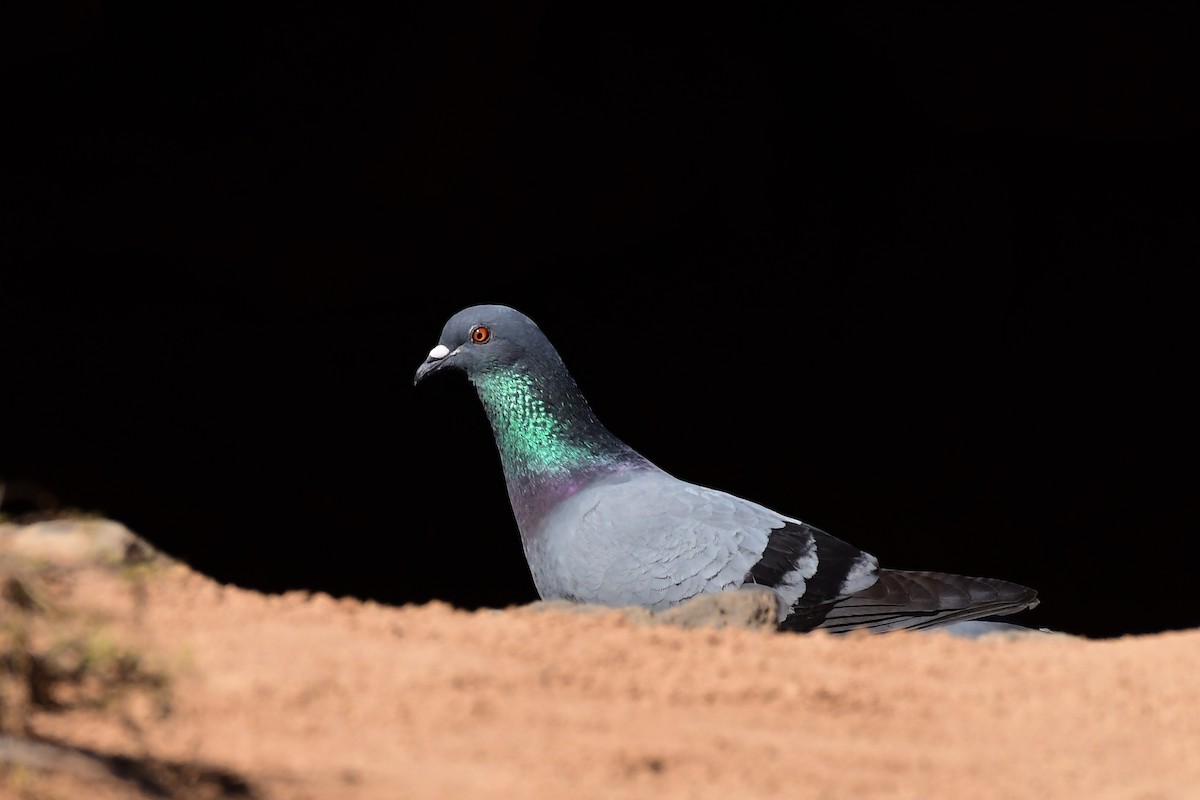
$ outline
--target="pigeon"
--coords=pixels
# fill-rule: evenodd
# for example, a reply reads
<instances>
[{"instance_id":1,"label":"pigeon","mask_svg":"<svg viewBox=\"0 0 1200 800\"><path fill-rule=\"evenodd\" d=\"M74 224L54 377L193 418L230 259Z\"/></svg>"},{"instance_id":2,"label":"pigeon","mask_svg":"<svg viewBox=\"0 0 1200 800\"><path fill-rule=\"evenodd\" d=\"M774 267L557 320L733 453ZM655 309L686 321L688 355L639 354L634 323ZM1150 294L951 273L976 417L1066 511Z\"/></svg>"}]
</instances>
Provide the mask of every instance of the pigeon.
<instances>
[{"instance_id":1,"label":"pigeon","mask_svg":"<svg viewBox=\"0 0 1200 800\"><path fill-rule=\"evenodd\" d=\"M436 372L458 369L473 385L491 424L511 504L532 579L541 598L663 610L700 595L744 589L771 590L778 596L778 629L805 633L819 629L833 633L937 628L962 621L1016 613L1039 604L1035 590L1003 580L880 567L876 557L812 525L733 494L682 480L658 467L600 423L552 343L529 317L506 305L478 305L463 309L447 321L437 344L416 371L414 385Z\"/></svg>"}]
</instances>

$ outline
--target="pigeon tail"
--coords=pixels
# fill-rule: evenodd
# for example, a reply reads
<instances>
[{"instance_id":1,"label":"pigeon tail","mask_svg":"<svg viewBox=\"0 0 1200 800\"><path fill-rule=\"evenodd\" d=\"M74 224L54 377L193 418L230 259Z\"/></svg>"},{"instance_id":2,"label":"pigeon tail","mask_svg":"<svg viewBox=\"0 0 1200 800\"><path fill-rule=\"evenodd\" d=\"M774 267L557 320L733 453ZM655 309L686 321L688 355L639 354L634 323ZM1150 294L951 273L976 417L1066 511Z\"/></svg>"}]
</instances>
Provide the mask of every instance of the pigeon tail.
<instances>
[{"instance_id":1,"label":"pigeon tail","mask_svg":"<svg viewBox=\"0 0 1200 800\"><path fill-rule=\"evenodd\" d=\"M810 609L799 610L781 624L786 629L805 631L819 628L836 634L859 629L880 632L899 630L917 630L938 627L955 622L1009 614L1037 607L1037 591L1021 585L997 579L969 577L938 572L880 569L877 581L869 587L838 602Z\"/></svg>"}]
</instances>

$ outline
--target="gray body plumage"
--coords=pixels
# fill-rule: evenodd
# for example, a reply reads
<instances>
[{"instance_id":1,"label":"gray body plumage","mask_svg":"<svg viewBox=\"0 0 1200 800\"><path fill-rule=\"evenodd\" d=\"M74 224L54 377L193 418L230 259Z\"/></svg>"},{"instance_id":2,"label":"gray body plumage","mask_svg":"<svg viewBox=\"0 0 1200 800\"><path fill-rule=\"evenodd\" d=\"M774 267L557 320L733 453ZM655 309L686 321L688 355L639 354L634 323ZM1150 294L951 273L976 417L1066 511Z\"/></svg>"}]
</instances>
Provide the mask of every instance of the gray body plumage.
<instances>
[{"instance_id":1,"label":"gray body plumage","mask_svg":"<svg viewBox=\"0 0 1200 800\"><path fill-rule=\"evenodd\" d=\"M883 569L872 555L803 522L746 499L678 479L653 464L601 426L550 343L530 319L504 306L475 306L459 312L447 322L440 341L417 372L416 380L447 367L462 369L475 386L491 422L527 561L536 587L543 598L664 609L695 596L755 585L772 588L780 599L780 628L804 631L819 628L837 632L860 628L878 631L934 627L953 622L1019 611L1037 605L1035 591L1006 581L929 572Z\"/></svg>"},{"instance_id":2,"label":"gray body plumage","mask_svg":"<svg viewBox=\"0 0 1200 800\"><path fill-rule=\"evenodd\" d=\"M544 598L568 598L610 605L641 605L655 610L669 607L697 595L738 588L746 583L755 565L761 561L772 533L788 525L804 525L756 503L680 480L656 468L647 467L597 478L557 504L541 518L520 527L535 585ZM806 583L818 569L816 550L795 557L790 568L773 587L788 610L805 594ZM847 596L870 586L875 580L876 560L864 552L853 570L840 581L836 596Z\"/></svg>"}]
</instances>

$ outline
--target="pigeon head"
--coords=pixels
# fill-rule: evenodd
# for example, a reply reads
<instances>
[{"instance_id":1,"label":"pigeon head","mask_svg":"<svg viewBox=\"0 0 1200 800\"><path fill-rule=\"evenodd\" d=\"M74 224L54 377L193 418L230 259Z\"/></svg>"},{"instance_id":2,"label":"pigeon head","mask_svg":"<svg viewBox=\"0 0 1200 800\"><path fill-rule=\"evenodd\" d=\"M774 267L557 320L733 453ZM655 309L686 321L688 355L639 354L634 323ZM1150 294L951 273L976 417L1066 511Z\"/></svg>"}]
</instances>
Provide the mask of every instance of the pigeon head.
<instances>
[{"instance_id":1,"label":"pigeon head","mask_svg":"<svg viewBox=\"0 0 1200 800\"><path fill-rule=\"evenodd\" d=\"M463 372L475 388L491 424L518 520L529 521L544 512L552 498L574 490L588 475L645 465L647 461L599 423L552 344L533 321L513 308L497 305L478 305L457 312L445 325L439 340L416 372L414 384L435 372L452 369Z\"/></svg>"},{"instance_id":2,"label":"pigeon head","mask_svg":"<svg viewBox=\"0 0 1200 800\"><path fill-rule=\"evenodd\" d=\"M509 307L500 305L477 305L462 310L448 320L436 345L415 373L414 385L432 373L448 369L458 369L474 382L477 377L493 371L511 368L519 363L557 357L546 338L534 322L523 314Z\"/></svg>"}]
</instances>

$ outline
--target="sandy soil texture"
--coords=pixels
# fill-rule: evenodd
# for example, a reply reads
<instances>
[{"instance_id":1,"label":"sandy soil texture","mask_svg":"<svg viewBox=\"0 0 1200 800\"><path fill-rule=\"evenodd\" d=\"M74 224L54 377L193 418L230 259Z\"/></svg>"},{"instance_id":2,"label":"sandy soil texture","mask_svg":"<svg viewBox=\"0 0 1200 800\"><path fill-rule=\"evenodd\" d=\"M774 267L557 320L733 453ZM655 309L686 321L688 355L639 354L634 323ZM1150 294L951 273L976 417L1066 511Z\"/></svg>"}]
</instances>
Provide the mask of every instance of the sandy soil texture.
<instances>
[{"instance_id":1,"label":"sandy soil texture","mask_svg":"<svg viewBox=\"0 0 1200 800\"><path fill-rule=\"evenodd\" d=\"M0 798L246 797L251 798L741 798L1074 798L1200 798L1200 630L1094 642L1055 634L966 640L943 634L790 635L761 630L653 625L615 611L590 614L530 608L468 613L442 604L397 608L303 593L270 596L225 586L144 550L116 524L97 520L0 527Z\"/></svg>"}]
</instances>

